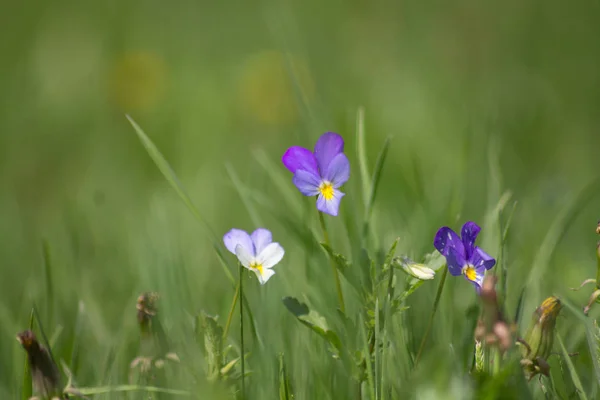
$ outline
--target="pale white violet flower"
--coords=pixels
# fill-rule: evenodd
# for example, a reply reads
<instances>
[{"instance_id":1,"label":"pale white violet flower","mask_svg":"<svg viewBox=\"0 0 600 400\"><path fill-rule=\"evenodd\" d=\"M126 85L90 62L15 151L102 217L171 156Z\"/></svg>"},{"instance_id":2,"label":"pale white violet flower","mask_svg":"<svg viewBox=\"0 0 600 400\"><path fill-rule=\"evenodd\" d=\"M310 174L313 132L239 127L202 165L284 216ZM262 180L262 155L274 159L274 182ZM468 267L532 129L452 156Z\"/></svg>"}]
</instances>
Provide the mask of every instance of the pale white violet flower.
<instances>
[{"instance_id":1,"label":"pale white violet flower","mask_svg":"<svg viewBox=\"0 0 600 400\"><path fill-rule=\"evenodd\" d=\"M223 240L226 247L230 252L236 255L240 263L246 268L254 272L258 278L261 284L265 284L275 273L272 269L276 264L280 262L284 255L284 249L280 244L272 241L272 235L270 231L263 228L259 228L249 235L246 231L238 229L232 229L224 235Z\"/></svg>"}]
</instances>

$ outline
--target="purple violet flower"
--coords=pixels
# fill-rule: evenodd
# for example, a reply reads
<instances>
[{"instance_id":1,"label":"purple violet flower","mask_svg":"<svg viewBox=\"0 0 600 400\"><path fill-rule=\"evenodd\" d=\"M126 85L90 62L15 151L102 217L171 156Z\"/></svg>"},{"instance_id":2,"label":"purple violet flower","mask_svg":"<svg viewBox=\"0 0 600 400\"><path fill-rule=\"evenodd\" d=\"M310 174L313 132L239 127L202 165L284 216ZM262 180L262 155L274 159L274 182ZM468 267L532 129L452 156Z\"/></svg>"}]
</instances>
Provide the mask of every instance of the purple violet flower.
<instances>
[{"instance_id":1,"label":"purple violet flower","mask_svg":"<svg viewBox=\"0 0 600 400\"><path fill-rule=\"evenodd\" d=\"M317 196L317 210L337 217L340 200L345 194L337 189L349 179L350 169L349 160L343 152L344 140L340 135L332 132L327 132L320 137L315 145L314 152L302 147L296 146L289 148L282 157L283 164L294 174L293 182L302 194L306 196Z\"/></svg>"},{"instance_id":2,"label":"purple violet flower","mask_svg":"<svg viewBox=\"0 0 600 400\"><path fill-rule=\"evenodd\" d=\"M476 245L475 244L477 236L480 231L480 227L475 222L466 222L462 228L460 238L450 227L443 227L439 229L434 239L434 247L447 259L447 266L451 275L455 276L464 275L466 279L473 283L479 294L486 270L488 270L494 266L497 261Z\"/></svg>"},{"instance_id":3,"label":"purple violet flower","mask_svg":"<svg viewBox=\"0 0 600 400\"><path fill-rule=\"evenodd\" d=\"M280 244L272 241L272 235L270 231L263 228L258 228L250 235L245 231L238 229L232 229L224 235L223 240L226 247L230 252L236 255L240 263L246 268L254 272L263 286L275 273L272 269L276 264L280 262L284 255L284 249Z\"/></svg>"}]
</instances>

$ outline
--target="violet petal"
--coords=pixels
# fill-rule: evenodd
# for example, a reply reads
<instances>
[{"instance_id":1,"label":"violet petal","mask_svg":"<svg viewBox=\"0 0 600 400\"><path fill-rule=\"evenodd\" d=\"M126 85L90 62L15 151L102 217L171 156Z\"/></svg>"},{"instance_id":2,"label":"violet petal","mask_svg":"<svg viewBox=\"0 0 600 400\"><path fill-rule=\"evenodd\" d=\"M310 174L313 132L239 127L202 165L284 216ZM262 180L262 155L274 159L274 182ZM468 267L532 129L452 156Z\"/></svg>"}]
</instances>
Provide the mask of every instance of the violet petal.
<instances>
[{"instance_id":1,"label":"violet petal","mask_svg":"<svg viewBox=\"0 0 600 400\"><path fill-rule=\"evenodd\" d=\"M344 147L344 139L339 135L332 132L327 132L320 137L315 145L314 155L316 159L319 170L323 175L326 172L329 165L335 156L342 152Z\"/></svg>"}]
</instances>

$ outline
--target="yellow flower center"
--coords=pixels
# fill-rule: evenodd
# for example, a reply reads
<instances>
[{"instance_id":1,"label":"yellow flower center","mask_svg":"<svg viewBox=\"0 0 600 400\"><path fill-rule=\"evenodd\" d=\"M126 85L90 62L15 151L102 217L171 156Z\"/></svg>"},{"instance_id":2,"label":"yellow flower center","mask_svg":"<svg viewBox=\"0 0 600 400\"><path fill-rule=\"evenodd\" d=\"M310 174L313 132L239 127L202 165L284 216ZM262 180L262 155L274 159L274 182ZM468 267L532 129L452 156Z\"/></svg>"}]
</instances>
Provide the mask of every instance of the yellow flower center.
<instances>
[{"instance_id":1,"label":"yellow flower center","mask_svg":"<svg viewBox=\"0 0 600 400\"><path fill-rule=\"evenodd\" d=\"M250 265L250 268L254 269L258 271L260 275L263 275L263 266L260 264L254 264L254 263Z\"/></svg>"},{"instance_id":2,"label":"yellow flower center","mask_svg":"<svg viewBox=\"0 0 600 400\"><path fill-rule=\"evenodd\" d=\"M462 272L466 277L467 279L471 281L475 281L477 276L475 268L471 265L469 264L464 267Z\"/></svg>"},{"instance_id":3,"label":"yellow flower center","mask_svg":"<svg viewBox=\"0 0 600 400\"><path fill-rule=\"evenodd\" d=\"M329 182L325 181L320 184L319 189L322 195L325 199L326 200L331 200L334 196L334 190L333 185Z\"/></svg>"}]
</instances>

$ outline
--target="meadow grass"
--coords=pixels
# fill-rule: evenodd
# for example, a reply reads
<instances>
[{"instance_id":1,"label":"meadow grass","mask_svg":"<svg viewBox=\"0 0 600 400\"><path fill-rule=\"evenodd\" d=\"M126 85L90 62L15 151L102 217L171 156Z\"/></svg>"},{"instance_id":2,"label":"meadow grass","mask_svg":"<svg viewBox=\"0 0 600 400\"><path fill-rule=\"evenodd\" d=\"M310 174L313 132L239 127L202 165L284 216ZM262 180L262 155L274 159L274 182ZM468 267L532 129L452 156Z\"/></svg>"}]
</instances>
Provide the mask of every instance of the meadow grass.
<instances>
[{"instance_id":1,"label":"meadow grass","mask_svg":"<svg viewBox=\"0 0 600 400\"><path fill-rule=\"evenodd\" d=\"M120 325L110 327L102 316L103 304L81 296L73 322L54 323L60 278L49 239L42 243L41 280L44 293L43 317L34 303L30 324L62 363L71 393L106 398L175 398L180 396L198 398L354 398L358 399L433 398L568 398L576 395L583 399L595 397L599 380L597 330L579 308L566 299L566 317L558 321L558 330L570 332L565 341L558 334L558 349L548 377L539 375L526 383L515 346L501 356L493 346L475 342L474 327L484 305L467 281L447 276L444 259L437 253L417 255L402 245L402 230L394 241L372 240L378 231L370 224L390 142L389 137L372 167L366 156L361 112L358 116L356 158L361 175L362 201L349 205L365 209L346 218L322 217L300 197L287 194L282 174L275 169L276 163L263 153L256 153L273 184L290 204L278 206L272 200L253 196L252 189L243 182L230 164L226 171L253 226L261 226L268 215L283 227L297 226L287 230L286 256L272 282L262 287L240 267L239 279L246 281L244 293L236 282L236 260L225 252L219 238L157 147L132 118L128 118L144 147L180 200L163 200L157 204L165 225L177 220L198 223L198 239L212 243L203 256L194 254L192 241L149 247L152 255L145 254L137 291L150 287L159 294L148 313L149 327L136 323L134 297L123 304ZM517 320L516 337L523 337L526 323L545 293L538 277L544 275L556 247L581 208L596 194L598 186L594 181L575 194L556 216L539 248L515 311L508 297L511 287L511 269L504 258L514 207L511 193L501 194L482 218L486 245L497 253L498 265L491 271L501 282L498 288L499 305L510 321ZM403 250L437 272L434 281L423 281L404 274L393 259ZM213 272L199 281L199 288L218 284L226 293L204 304L195 304L204 297L189 280L199 262L211 264ZM31 380L24 353L14 352L14 364L27 367L13 370L14 392L27 399L31 394ZM340 275L347 308L343 313L334 290L332 270L326 267L328 261ZM245 334L237 318L232 318L241 297L247 313L245 323L249 329ZM210 315L226 309L228 298L232 299L227 319ZM581 350L575 357L570 350Z\"/></svg>"},{"instance_id":2,"label":"meadow grass","mask_svg":"<svg viewBox=\"0 0 600 400\"><path fill-rule=\"evenodd\" d=\"M10 17L0 28L7 41L0 58L0 169L0 335L0 399L27 399L35 392L26 355L14 336L28 328L51 350L67 391L97 399L458 399L599 398L600 338L595 300L587 316L582 311L596 288L592 283L575 292L569 289L600 272L596 255L598 208L598 50L600 8L591 3L566 6L563 1L482 3L413 2L385 5L362 2L273 2L210 6L181 2L162 9L130 2L110 10L100 3L75 6L62 0L49 7L8 6ZM493 270L500 309L514 338L524 338L543 300L556 295L563 305L553 330L554 345L543 351L550 372L527 381L523 369L525 344L514 344L505 354L475 338L486 304L464 278L450 276L432 241L441 225L457 229L471 219L483 227L477 243L498 261ZM338 218L317 214L313 199L300 196L280 158L293 145L311 147L319 135L330 130L343 135L352 170ZM223 247L222 235L232 228L268 227L287 252L270 281L261 287L253 274L242 269L243 291L236 258ZM434 280L421 281L402 271L401 255L436 271ZM244 304L243 347L238 304ZM343 296L344 313L334 277L337 272ZM242 395L242 358L245 375Z\"/></svg>"}]
</instances>

